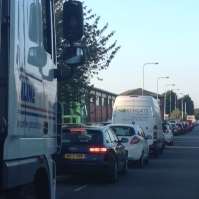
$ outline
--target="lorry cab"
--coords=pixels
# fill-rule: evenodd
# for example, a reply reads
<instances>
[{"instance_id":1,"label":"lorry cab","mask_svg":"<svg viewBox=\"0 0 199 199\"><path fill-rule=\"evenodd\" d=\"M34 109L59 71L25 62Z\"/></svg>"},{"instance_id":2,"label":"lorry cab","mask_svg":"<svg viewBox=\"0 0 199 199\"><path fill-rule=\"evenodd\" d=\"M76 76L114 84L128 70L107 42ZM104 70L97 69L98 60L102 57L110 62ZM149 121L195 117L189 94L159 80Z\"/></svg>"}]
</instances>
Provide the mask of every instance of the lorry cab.
<instances>
[{"instance_id":1,"label":"lorry cab","mask_svg":"<svg viewBox=\"0 0 199 199\"><path fill-rule=\"evenodd\" d=\"M56 181L52 174L55 168L50 163L52 154L56 152L57 117L56 113L57 95L57 80L52 77L51 71L56 68L55 36L54 31L53 2L45 0L20 0L8 1L1 1L2 10L1 14L1 33L0 64L0 94L1 98L0 111L0 119L1 129L0 127L1 143L0 153L1 161L1 186L4 189L12 188L23 184L32 182L34 177L40 172L47 176L48 178L52 178L51 182ZM38 156L43 156L42 161L42 165ZM27 172L24 178L24 172ZM50 170L49 174L46 169Z\"/></svg>"},{"instance_id":2,"label":"lorry cab","mask_svg":"<svg viewBox=\"0 0 199 199\"><path fill-rule=\"evenodd\" d=\"M54 5L53 0L0 0L0 101L0 183L0 199L2 191L6 191L6 198L22 198L16 194L16 189L20 187L19 191L24 185L33 184L36 191L36 198L44 198L49 199L55 198L55 185L56 177L55 164L52 157L57 151L57 134L60 129L57 107L58 102L57 97L57 81L56 48ZM76 3L70 2L63 3L66 9L81 8L81 4L76 1ZM63 19L65 25L69 24L70 12L67 16L67 20ZM71 35L75 36L74 31L68 26ZM82 35L80 33L76 39L80 39ZM74 17L75 12L73 12L73 21ZM71 43L75 41L74 37Z\"/></svg>"}]
</instances>

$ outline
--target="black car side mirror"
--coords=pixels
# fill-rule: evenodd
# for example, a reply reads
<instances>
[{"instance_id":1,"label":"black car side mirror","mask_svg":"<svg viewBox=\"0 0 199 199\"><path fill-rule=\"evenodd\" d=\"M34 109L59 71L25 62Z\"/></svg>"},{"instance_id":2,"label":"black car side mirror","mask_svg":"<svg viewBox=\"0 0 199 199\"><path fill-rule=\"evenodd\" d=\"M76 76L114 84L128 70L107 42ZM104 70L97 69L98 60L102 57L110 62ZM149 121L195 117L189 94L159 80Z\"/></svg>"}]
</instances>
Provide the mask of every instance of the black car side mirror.
<instances>
[{"instance_id":1,"label":"black car side mirror","mask_svg":"<svg viewBox=\"0 0 199 199\"><path fill-rule=\"evenodd\" d=\"M83 17L83 7L81 2L69 0L70 1L66 1L63 6L63 35L65 39L71 43L78 42L82 37L84 32Z\"/></svg>"},{"instance_id":2,"label":"black car side mirror","mask_svg":"<svg viewBox=\"0 0 199 199\"><path fill-rule=\"evenodd\" d=\"M65 59L67 64L70 66L77 66L83 64L85 60L85 55L82 49L82 48L74 46L70 46L72 47L66 47L64 50L64 59Z\"/></svg>"}]
</instances>

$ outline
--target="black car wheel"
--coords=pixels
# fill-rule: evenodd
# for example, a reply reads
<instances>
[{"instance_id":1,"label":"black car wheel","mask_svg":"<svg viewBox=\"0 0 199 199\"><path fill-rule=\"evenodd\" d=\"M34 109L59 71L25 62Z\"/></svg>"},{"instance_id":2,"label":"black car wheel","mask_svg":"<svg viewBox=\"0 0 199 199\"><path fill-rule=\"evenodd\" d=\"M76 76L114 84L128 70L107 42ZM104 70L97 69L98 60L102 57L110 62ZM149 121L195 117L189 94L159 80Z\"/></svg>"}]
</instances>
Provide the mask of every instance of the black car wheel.
<instances>
[{"instance_id":1,"label":"black car wheel","mask_svg":"<svg viewBox=\"0 0 199 199\"><path fill-rule=\"evenodd\" d=\"M117 182L118 178L118 164L116 159L114 157L113 159L110 166L108 177L110 179L108 179L110 183L114 183Z\"/></svg>"},{"instance_id":2,"label":"black car wheel","mask_svg":"<svg viewBox=\"0 0 199 199\"><path fill-rule=\"evenodd\" d=\"M149 164L149 156L147 156L145 160L145 164Z\"/></svg>"},{"instance_id":3,"label":"black car wheel","mask_svg":"<svg viewBox=\"0 0 199 199\"><path fill-rule=\"evenodd\" d=\"M144 155L143 152L140 158L137 162L138 169L139 168L143 168L144 166L145 160L144 159Z\"/></svg>"},{"instance_id":4,"label":"black car wheel","mask_svg":"<svg viewBox=\"0 0 199 199\"><path fill-rule=\"evenodd\" d=\"M153 151L153 154L154 158L158 158L159 156L159 151L157 147L155 147Z\"/></svg>"},{"instance_id":5,"label":"black car wheel","mask_svg":"<svg viewBox=\"0 0 199 199\"><path fill-rule=\"evenodd\" d=\"M121 174L126 174L128 170L128 160L127 158L124 162L123 169L122 167Z\"/></svg>"}]
</instances>

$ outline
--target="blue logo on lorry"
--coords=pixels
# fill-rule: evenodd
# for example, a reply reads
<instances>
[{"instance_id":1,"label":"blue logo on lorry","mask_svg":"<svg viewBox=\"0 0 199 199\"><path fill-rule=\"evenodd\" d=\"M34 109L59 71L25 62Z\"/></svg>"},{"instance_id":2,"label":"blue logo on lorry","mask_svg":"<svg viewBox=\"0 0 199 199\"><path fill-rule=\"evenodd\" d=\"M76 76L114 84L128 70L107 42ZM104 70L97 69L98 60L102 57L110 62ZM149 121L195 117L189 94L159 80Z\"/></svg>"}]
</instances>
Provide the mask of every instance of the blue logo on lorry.
<instances>
[{"instance_id":1,"label":"blue logo on lorry","mask_svg":"<svg viewBox=\"0 0 199 199\"><path fill-rule=\"evenodd\" d=\"M22 81L21 92L21 100L25 102L31 103L35 103L35 88L33 87L34 86L26 82Z\"/></svg>"}]
</instances>

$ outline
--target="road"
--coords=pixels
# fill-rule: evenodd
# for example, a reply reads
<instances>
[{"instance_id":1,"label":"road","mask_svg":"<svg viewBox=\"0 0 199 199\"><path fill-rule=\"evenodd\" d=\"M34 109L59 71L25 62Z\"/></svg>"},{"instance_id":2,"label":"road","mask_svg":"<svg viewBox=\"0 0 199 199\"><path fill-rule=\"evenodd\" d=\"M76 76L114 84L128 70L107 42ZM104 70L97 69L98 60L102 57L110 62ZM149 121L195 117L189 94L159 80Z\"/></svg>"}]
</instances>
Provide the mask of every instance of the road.
<instances>
[{"instance_id":1,"label":"road","mask_svg":"<svg viewBox=\"0 0 199 199\"><path fill-rule=\"evenodd\" d=\"M148 165L143 169L131 168L125 176L121 176L119 180L116 184L107 184L101 179L93 177L75 177L59 178L57 186L57 199L89 199L87 198L97 199L108 198L121 199L119 198L128 199L136 198L141 199L199 199L199 127L196 127L191 133L181 136L175 137L175 145L171 147L167 147L162 155L157 159L151 159Z\"/></svg>"}]
</instances>

